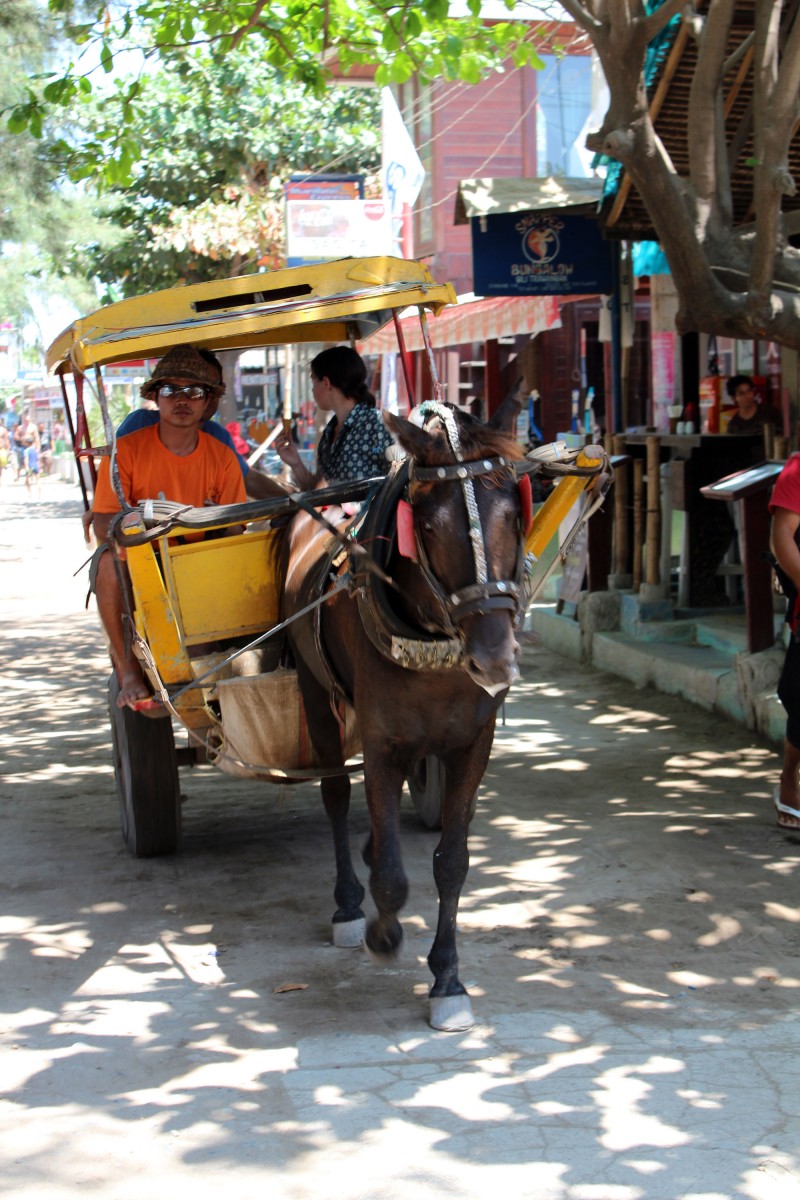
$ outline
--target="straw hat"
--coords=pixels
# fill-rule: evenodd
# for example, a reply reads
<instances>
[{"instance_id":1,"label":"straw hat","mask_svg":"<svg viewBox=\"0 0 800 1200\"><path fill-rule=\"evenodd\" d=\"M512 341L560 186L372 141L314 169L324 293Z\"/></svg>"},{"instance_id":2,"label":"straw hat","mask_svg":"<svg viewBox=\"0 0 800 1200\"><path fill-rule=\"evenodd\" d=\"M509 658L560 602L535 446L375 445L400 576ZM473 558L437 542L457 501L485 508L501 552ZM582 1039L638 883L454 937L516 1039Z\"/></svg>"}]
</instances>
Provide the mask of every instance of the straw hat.
<instances>
[{"instance_id":1,"label":"straw hat","mask_svg":"<svg viewBox=\"0 0 800 1200\"><path fill-rule=\"evenodd\" d=\"M209 396L217 398L223 394L225 389L220 370L192 346L176 346L169 350L157 363L150 379L143 384L140 390L141 395L146 398L156 391L161 383L178 380L201 385L208 389Z\"/></svg>"}]
</instances>

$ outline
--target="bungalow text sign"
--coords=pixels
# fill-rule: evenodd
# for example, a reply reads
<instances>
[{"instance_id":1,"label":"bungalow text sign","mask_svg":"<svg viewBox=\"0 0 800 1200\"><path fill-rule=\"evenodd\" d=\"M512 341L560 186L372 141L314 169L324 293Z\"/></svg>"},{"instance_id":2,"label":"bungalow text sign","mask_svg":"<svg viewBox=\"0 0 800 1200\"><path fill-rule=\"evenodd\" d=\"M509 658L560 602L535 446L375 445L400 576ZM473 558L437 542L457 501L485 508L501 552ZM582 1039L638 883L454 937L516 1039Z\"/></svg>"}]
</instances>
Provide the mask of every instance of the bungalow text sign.
<instances>
[{"instance_id":1,"label":"bungalow text sign","mask_svg":"<svg viewBox=\"0 0 800 1200\"><path fill-rule=\"evenodd\" d=\"M612 246L603 240L597 222L590 218L562 213L530 211L473 217L471 221L474 290L477 295L487 296L606 294L612 291Z\"/></svg>"}]
</instances>

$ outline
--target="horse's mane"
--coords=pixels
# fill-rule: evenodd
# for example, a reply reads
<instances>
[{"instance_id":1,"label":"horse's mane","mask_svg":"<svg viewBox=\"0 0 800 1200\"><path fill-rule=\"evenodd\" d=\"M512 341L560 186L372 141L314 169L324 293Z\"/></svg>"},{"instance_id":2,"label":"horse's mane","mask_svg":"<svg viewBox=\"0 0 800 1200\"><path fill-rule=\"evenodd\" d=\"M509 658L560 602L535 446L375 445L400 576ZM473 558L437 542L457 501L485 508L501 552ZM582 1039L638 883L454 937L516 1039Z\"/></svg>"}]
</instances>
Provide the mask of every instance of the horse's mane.
<instances>
[{"instance_id":1,"label":"horse's mane","mask_svg":"<svg viewBox=\"0 0 800 1200\"><path fill-rule=\"evenodd\" d=\"M511 435L484 424L470 415L459 413L457 418L461 452L464 459L468 461L484 457L488 458L503 457L510 461L520 460L523 456L523 451ZM426 457L426 465L434 466L450 464L454 461L453 453L442 426L437 422L427 430L435 437L435 441Z\"/></svg>"}]
</instances>

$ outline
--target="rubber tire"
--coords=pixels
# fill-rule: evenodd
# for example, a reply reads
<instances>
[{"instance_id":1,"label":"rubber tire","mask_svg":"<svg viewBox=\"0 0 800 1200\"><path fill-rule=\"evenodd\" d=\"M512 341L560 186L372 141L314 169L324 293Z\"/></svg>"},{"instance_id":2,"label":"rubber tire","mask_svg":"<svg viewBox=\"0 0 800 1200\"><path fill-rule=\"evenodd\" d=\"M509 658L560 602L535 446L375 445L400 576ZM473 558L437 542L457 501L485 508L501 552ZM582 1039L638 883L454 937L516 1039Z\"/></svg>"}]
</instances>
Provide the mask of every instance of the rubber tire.
<instances>
[{"instance_id":1,"label":"rubber tire","mask_svg":"<svg viewBox=\"0 0 800 1200\"><path fill-rule=\"evenodd\" d=\"M177 757L171 719L167 717L154 719L139 714L127 707L119 708L116 703L120 688L116 675L112 673L109 683L109 707L116 788L119 802L122 836L131 854L138 858L166 856L177 852L181 828L181 807Z\"/></svg>"},{"instance_id":2,"label":"rubber tire","mask_svg":"<svg viewBox=\"0 0 800 1200\"><path fill-rule=\"evenodd\" d=\"M429 755L417 761L411 776L408 777L407 782L413 805L422 824L430 830L440 830L442 826L442 805L446 782L446 767L436 755ZM470 822L475 814L477 802L477 792L472 800L469 811Z\"/></svg>"}]
</instances>

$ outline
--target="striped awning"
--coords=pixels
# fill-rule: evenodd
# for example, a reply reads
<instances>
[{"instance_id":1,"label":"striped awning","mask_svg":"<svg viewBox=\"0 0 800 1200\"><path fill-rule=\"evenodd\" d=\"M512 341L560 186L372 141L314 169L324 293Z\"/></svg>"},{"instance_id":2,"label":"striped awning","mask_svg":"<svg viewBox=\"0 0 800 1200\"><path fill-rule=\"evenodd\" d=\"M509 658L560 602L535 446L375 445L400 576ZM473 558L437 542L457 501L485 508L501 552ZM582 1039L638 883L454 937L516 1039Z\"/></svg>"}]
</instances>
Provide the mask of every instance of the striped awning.
<instances>
[{"instance_id":1,"label":"striped awning","mask_svg":"<svg viewBox=\"0 0 800 1200\"><path fill-rule=\"evenodd\" d=\"M560 327L560 296L544 296L540 297L499 297L459 300L458 304L442 309L437 316L429 316L428 324L433 348L439 349L523 334L532 337L546 330ZM394 327L390 324L359 345L362 353L371 354L392 352L398 349ZM410 351L421 350L424 346L417 311L408 309L401 318L401 326L406 347Z\"/></svg>"}]
</instances>

